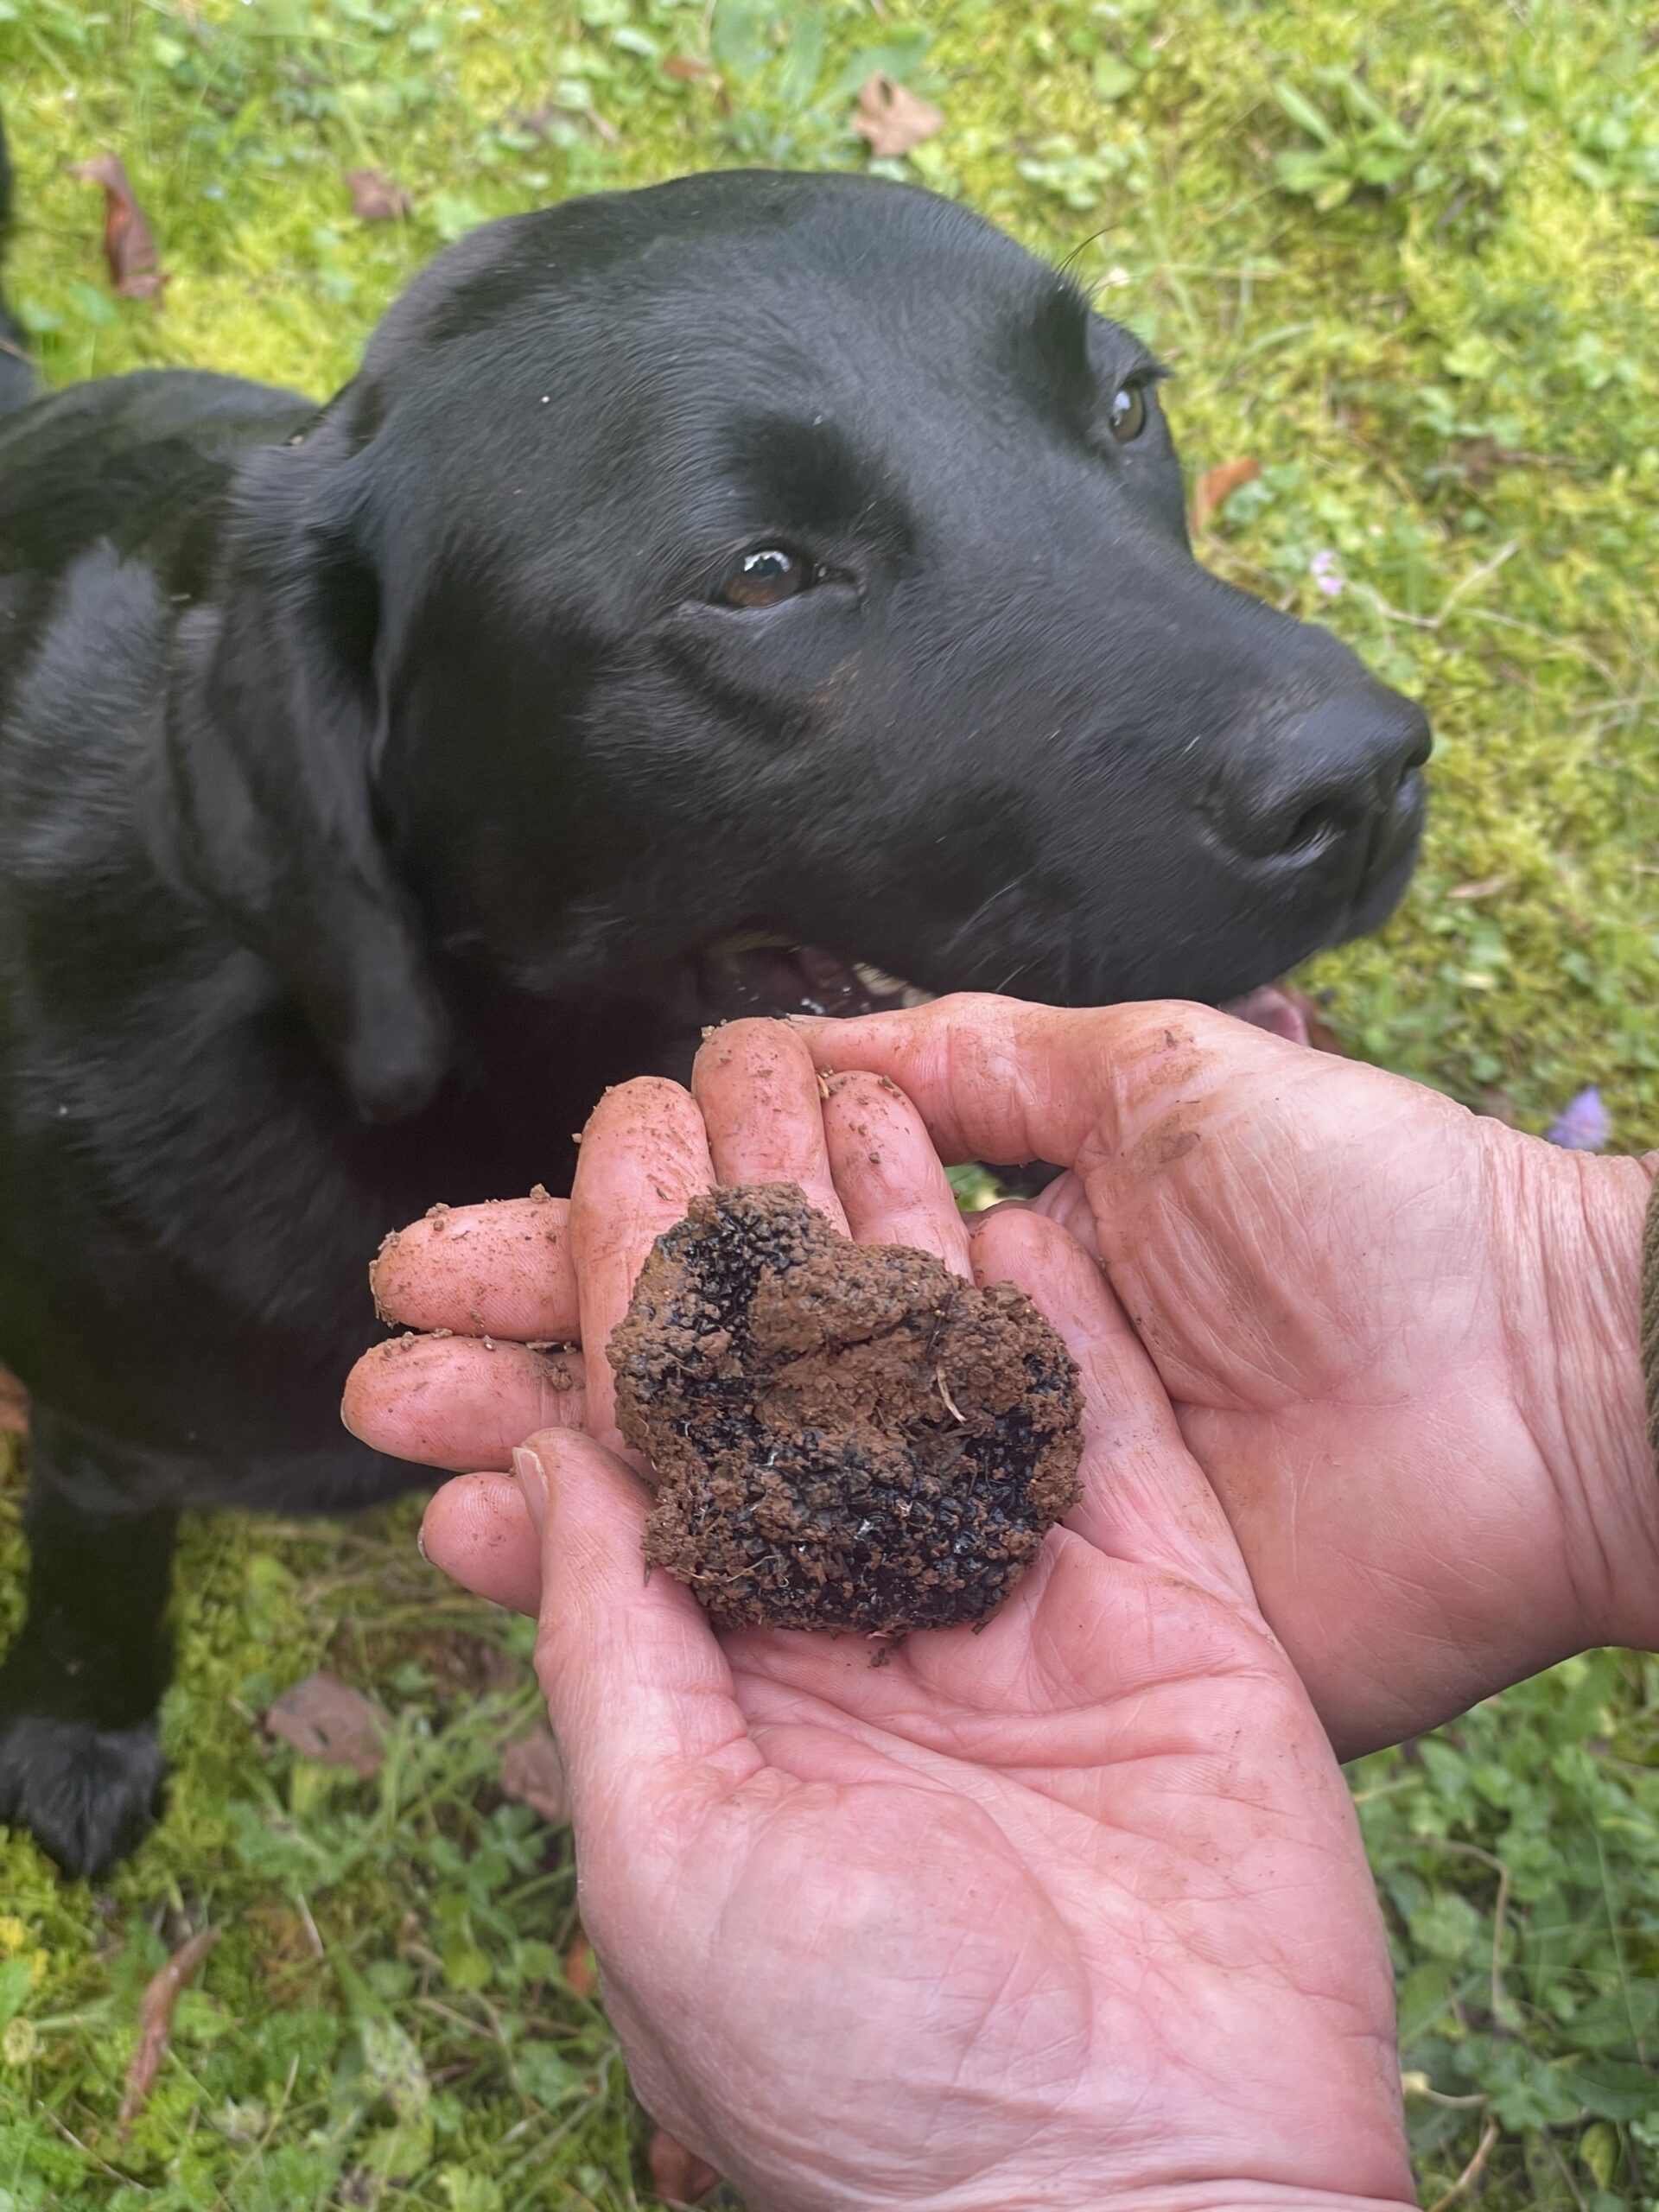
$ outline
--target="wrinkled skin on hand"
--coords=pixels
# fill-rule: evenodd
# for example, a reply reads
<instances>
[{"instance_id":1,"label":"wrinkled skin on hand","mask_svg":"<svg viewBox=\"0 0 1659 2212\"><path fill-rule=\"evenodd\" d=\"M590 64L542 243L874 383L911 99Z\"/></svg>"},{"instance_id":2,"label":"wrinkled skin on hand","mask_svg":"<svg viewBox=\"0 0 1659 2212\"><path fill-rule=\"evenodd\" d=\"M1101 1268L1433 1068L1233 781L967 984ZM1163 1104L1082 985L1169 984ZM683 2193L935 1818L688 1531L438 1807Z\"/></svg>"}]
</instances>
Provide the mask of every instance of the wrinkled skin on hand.
<instances>
[{"instance_id":1,"label":"wrinkled skin on hand","mask_svg":"<svg viewBox=\"0 0 1659 2212\"><path fill-rule=\"evenodd\" d=\"M1128 1007L1096 1016L966 997L924 1011L908 1028L860 1022L850 1038L819 1024L809 1040L823 1065L872 1064L913 1095L946 1157L1010 1158L1024 1148L1072 1166L1043 1206L1096 1246L1236 1533L1265 1614L1286 1643L1344 1757L1421 1730L1587 1644L1659 1638L1659 1497L1641 1427L1637 1254L1651 1166L1567 1154L1471 1114L1434 1092L1359 1064L1304 1050L1197 1007Z\"/></svg>"},{"instance_id":2,"label":"wrinkled skin on hand","mask_svg":"<svg viewBox=\"0 0 1659 2212\"><path fill-rule=\"evenodd\" d=\"M621 1460L569 1427L545 1432L518 1459L521 1504L537 1534L543 1593L537 1659L572 1795L583 1917L637 2088L655 2116L732 2180L755 2210L816 2208L1397 2203L1408 2195L1388 1955L1351 1804L1316 1716L1255 1605L1237 1548L1094 1260L1056 1224L1013 1207L967 1229L914 1112L891 1088L853 1074L822 1105L807 1055L772 1024L722 1033L698 1077L711 1127L674 1085L644 1081L609 1094L586 1132L570 1227L585 1342L606 1341L652 1242L708 1184L785 1174L863 1242L911 1241L982 1281L1014 1281L1038 1302L1078 1361L1086 1408L1083 1500L988 1628L916 1634L878 1668L866 1640L753 1629L717 1636L683 1586L639 1571L646 1490ZM589 1421L610 1435L607 1379L593 1362Z\"/></svg>"},{"instance_id":3,"label":"wrinkled skin on hand","mask_svg":"<svg viewBox=\"0 0 1659 2212\"><path fill-rule=\"evenodd\" d=\"M1601 1642L1659 1642L1659 1499L1643 1437L1636 1344L1639 1229L1652 1163L1586 1159L1513 1134L1413 1084L1289 1044L1197 1007L1147 1005L1076 1013L965 996L869 1021L795 1025L820 1066L871 1065L914 1097L944 1158L1051 1159L1071 1168L1039 1203L1097 1248L1240 1542L1258 1598L1344 1757L1425 1728L1571 1651ZM453 1468L505 1466L505 1440L547 1418L544 1363L533 1354L486 1355L459 1338L370 1356L354 1376L347 1415L382 1448ZM548 1335L574 1334L578 1322L567 1245L538 1248L534 1270L512 1272L492 1240L513 1246L526 1208L473 1209L480 1260L462 1281L419 1224L381 1265L382 1300L410 1325ZM518 1503L467 1491L438 1510L437 1541L479 1548L494 1594L533 1611L538 1569ZM722 1096L707 1065L697 1080L711 1122L753 1105ZM563 1393L551 1410L580 1420L580 1396Z\"/></svg>"}]
</instances>

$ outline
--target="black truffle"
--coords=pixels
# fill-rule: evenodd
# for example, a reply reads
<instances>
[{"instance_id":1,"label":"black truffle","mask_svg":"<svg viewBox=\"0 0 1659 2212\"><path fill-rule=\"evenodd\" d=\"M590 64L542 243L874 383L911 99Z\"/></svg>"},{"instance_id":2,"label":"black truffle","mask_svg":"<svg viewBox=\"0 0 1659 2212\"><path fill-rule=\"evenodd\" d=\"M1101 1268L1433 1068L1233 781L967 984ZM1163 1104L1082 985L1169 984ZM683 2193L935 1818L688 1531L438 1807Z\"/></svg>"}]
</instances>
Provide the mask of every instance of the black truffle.
<instances>
[{"instance_id":1,"label":"black truffle","mask_svg":"<svg viewBox=\"0 0 1659 2212\"><path fill-rule=\"evenodd\" d=\"M1077 1497L1081 1402L1075 1368L1060 1339L1024 1294L1007 1284L975 1288L931 1255L907 1248L859 1246L837 1235L791 1184L721 1189L696 1200L687 1218L658 1240L609 1348L623 1436L650 1459L661 1481L645 1536L646 1558L690 1584L715 1621L893 1634L987 1619L1034 1557L1045 1533Z\"/></svg>"}]
</instances>

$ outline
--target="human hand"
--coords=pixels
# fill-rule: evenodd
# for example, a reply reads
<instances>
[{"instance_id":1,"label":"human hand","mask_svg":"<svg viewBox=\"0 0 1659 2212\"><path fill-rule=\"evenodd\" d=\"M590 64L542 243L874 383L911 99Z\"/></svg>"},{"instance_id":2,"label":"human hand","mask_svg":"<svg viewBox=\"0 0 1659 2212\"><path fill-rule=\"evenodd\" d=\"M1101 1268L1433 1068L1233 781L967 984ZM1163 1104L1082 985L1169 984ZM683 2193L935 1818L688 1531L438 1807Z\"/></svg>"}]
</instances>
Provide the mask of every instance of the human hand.
<instances>
[{"instance_id":1,"label":"human hand","mask_svg":"<svg viewBox=\"0 0 1659 2212\"><path fill-rule=\"evenodd\" d=\"M1659 1643L1659 1499L1643 1433L1637 1354L1637 1248L1649 1181L1643 1164L1567 1154L1472 1116L1433 1093L1357 1064L1306 1052L1196 1007L1143 1005L1072 1013L970 996L872 1020L804 1026L820 1063L869 1062L915 1095L946 1157L1054 1160L1074 1167L1039 1203L1098 1246L1239 1540L1259 1599L1344 1757L1427 1727L1569 1652L1599 1642ZM371 1356L353 1382L353 1424L384 1449L454 1467L503 1465L509 1437L537 1425L549 1394L537 1356L515 1351L492 1361L460 1336ZM426 1224L382 1262L382 1299L412 1325L565 1336L578 1326L568 1249L540 1242L517 1275L490 1250L475 1267L447 1267ZM528 1534L504 1535L518 1503L458 1491L440 1537L489 1543L497 1595L533 1611L538 1580ZM472 1211L477 1235L518 1249L531 1214L524 1204Z\"/></svg>"},{"instance_id":2,"label":"human hand","mask_svg":"<svg viewBox=\"0 0 1659 2212\"><path fill-rule=\"evenodd\" d=\"M898 1018L804 1027L819 1064L874 1067L913 1096L946 1158L1046 1158L1073 1168L1039 1204L1098 1245L1112 1282L1179 1408L1184 1435L1225 1506L1266 1617L1284 1641L1344 1757L1421 1730L1573 1651L1598 1643L1659 1643L1659 1499L1640 1408L1638 1255L1651 1163L1586 1158L1519 1135L1421 1087L1363 1065L1303 1050L1201 1007L1146 1005L1074 1013L963 996Z\"/></svg>"},{"instance_id":3,"label":"human hand","mask_svg":"<svg viewBox=\"0 0 1659 2212\"><path fill-rule=\"evenodd\" d=\"M537 1662L568 1771L584 1923L639 2093L654 2115L763 2208L1331 2205L1408 2196L1388 1955L1350 1802L1308 1700L1258 1614L1236 1544L1098 1268L1071 1237L1034 1214L1007 1208L968 1231L913 1110L889 1088L849 1075L820 1103L810 1059L786 1031L756 1022L721 1033L698 1071L709 1123L674 1085L643 1081L610 1094L586 1131L570 1223L584 1342L606 1344L652 1243L709 1184L786 1177L862 1241L916 1243L965 1274L1021 1284L1066 1338L1081 1370L1087 1427L1082 1503L988 1625L913 1636L878 1668L866 1639L749 1630L717 1637L683 1586L639 1569L645 1488L615 1457L569 1429L536 1437L518 1480L539 1535L543 1593ZM594 1361L590 1419L610 1430L608 1370Z\"/></svg>"}]
</instances>

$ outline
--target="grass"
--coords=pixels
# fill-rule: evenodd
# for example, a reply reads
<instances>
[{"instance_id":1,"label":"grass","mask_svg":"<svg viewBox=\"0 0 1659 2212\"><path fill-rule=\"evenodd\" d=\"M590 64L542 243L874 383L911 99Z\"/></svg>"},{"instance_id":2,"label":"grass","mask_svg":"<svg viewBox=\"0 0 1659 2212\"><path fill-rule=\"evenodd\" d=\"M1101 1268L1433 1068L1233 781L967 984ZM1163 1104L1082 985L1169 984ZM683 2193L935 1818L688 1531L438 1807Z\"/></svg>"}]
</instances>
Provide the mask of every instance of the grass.
<instances>
[{"instance_id":1,"label":"grass","mask_svg":"<svg viewBox=\"0 0 1659 2212\"><path fill-rule=\"evenodd\" d=\"M866 165L849 121L853 88L880 65L944 108L947 127L895 170L966 199L1081 276L1179 372L1170 398L1189 465L1259 459L1205 549L1223 573L1335 628L1431 708L1439 738L1433 830L1408 906L1380 939L1318 963L1311 979L1351 1047L1534 1129L1595 1083L1622 1150L1659 1143L1659 59L1636 0L1404 0L1388 10L1224 0L869 4L867 0L0 0L0 73L22 200L11 289L54 382L162 361L222 366L321 392L346 377L378 310L436 247L487 215L716 162ZM191 1528L181 1579L181 1671L164 1717L176 1772L169 1817L132 1865L99 1889L60 1885L26 1843L0 1843L0 2207L257 2212L375 2203L453 2212L649 2203L640 2128L605 2020L566 1968L576 1930L568 1853L494 1786L501 1737L529 1713L523 1627L433 1586L404 1511L346 1531L219 1518ZM1463 2201L1611 2212L1659 2198L1659 1669L1619 1654L1576 1661L1353 1776L1399 1964L1409 2107L1425 2202L1463 2185ZM318 1663L372 1691L392 1718L392 1754L374 1783L321 1768L263 1738L250 1716ZM65 168L107 147L126 160L172 274L164 312L111 298L100 264L98 197ZM142 1984L182 1930L209 1921L226 1931L179 2011L172 2052L130 2140L115 2126ZM340 178L348 168L383 168L415 196L407 223L358 224ZM665 75L664 57L710 54L720 78ZM0 1540L17 1554L15 1484Z\"/></svg>"}]
</instances>

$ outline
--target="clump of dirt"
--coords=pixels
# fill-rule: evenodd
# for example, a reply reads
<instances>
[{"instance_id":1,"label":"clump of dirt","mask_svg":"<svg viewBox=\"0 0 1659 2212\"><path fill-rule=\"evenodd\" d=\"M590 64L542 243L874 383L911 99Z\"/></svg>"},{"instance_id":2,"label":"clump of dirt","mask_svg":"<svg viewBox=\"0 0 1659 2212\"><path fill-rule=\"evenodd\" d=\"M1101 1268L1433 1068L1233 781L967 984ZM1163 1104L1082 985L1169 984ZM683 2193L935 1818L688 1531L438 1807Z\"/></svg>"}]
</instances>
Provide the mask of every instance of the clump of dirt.
<instances>
[{"instance_id":1,"label":"clump of dirt","mask_svg":"<svg viewBox=\"0 0 1659 2212\"><path fill-rule=\"evenodd\" d=\"M696 1200L687 1218L658 1240L609 1347L623 1436L650 1459L662 1481L645 1532L645 1557L690 1585L715 1622L886 1633L982 1622L1004 1599L1078 1492L1080 1400L1076 1369L1059 1338L1026 1296L1007 1284L975 1288L930 1255L907 1248L855 1245L836 1233L792 1184L719 1189Z\"/></svg>"}]
</instances>

